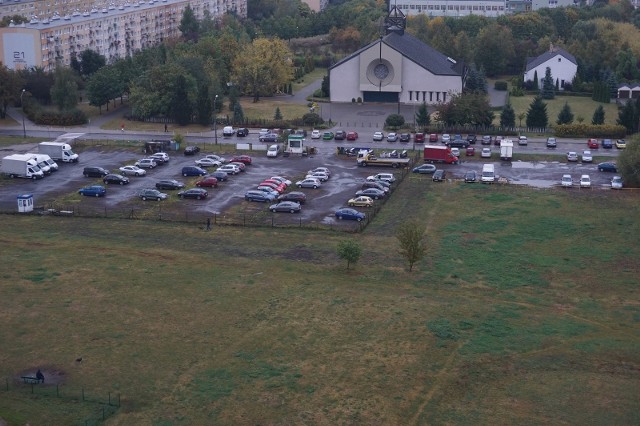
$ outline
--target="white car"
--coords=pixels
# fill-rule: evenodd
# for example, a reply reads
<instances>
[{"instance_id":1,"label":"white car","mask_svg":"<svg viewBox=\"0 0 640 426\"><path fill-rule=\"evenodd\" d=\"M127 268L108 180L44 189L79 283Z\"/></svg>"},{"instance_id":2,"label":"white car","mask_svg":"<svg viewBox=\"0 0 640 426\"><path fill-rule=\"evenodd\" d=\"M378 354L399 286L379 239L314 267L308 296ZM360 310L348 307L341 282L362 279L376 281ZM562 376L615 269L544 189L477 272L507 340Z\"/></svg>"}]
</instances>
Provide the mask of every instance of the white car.
<instances>
[{"instance_id":1,"label":"white car","mask_svg":"<svg viewBox=\"0 0 640 426\"><path fill-rule=\"evenodd\" d=\"M269 179L278 181L287 186L287 187L291 185L292 183L290 180L285 178L281 176L273 176L269 178Z\"/></svg>"},{"instance_id":2,"label":"white car","mask_svg":"<svg viewBox=\"0 0 640 426\"><path fill-rule=\"evenodd\" d=\"M378 174L367 177L366 181L373 181L382 180L391 183L395 182L395 176L391 173L378 173Z\"/></svg>"},{"instance_id":3,"label":"white car","mask_svg":"<svg viewBox=\"0 0 640 426\"><path fill-rule=\"evenodd\" d=\"M213 154L209 154L204 156L204 158L208 158L215 161L220 162L218 163L222 164L228 163L228 160L226 158Z\"/></svg>"},{"instance_id":4,"label":"white car","mask_svg":"<svg viewBox=\"0 0 640 426\"><path fill-rule=\"evenodd\" d=\"M461 156L460 155L460 151L459 148L454 147L452 148L451 149L451 154L457 157Z\"/></svg>"},{"instance_id":5,"label":"white car","mask_svg":"<svg viewBox=\"0 0 640 426\"><path fill-rule=\"evenodd\" d=\"M451 137L450 134L443 134L441 139L442 143L446 144L450 142L451 141Z\"/></svg>"},{"instance_id":6,"label":"white car","mask_svg":"<svg viewBox=\"0 0 640 426\"><path fill-rule=\"evenodd\" d=\"M156 168L157 164L154 159L150 158L145 158L140 160L135 163L135 166L142 168L147 168L151 169Z\"/></svg>"},{"instance_id":7,"label":"white car","mask_svg":"<svg viewBox=\"0 0 640 426\"><path fill-rule=\"evenodd\" d=\"M315 130L315 128L311 133L311 139L320 139L321 135L321 132L319 130Z\"/></svg>"},{"instance_id":8,"label":"white car","mask_svg":"<svg viewBox=\"0 0 640 426\"><path fill-rule=\"evenodd\" d=\"M223 129L223 136L229 137L234 135L235 133L235 129L231 126L225 126Z\"/></svg>"},{"instance_id":9,"label":"white car","mask_svg":"<svg viewBox=\"0 0 640 426\"><path fill-rule=\"evenodd\" d=\"M567 161L570 162L577 162L578 160L578 156L576 152L568 152L567 155Z\"/></svg>"},{"instance_id":10,"label":"white car","mask_svg":"<svg viewBox=\"0 0 640 426\"><path fill-rule=\"evenodd\" d=\"M228 174L235 174L233 175L240 173L240 170L238 166L231 164L227 164L221 166L216 169L216 171L220 171Z\"/></svg>"},{"instance_id":11,"label":"white car","mask_svg":"<svg viewBox=\"0 0 640 426\"><path fill-rule=\"evenodd\" d=\"M486 148L482 148L481 154L481 158L490 158L492 153L490 148L484 147Z\"/></svg>"},{"instance_id":12,"label":"white car","mask_svg":"<svg viewBox=\"0 0 640 426\"><path fill-rule=\"evenodd\" d=\"M146 175L146 170L140 168L134 165L130 165L126 166L123 166L119 168L120 171L123 175L144 176Z\"/></svg>"},{"instance_id":13,"label":"white car","mask_svg":"<svg viewBox=\"0 0 640 426\"><path fill-rule=\"evenodd\" d=\"M584 150L582 154L582 161L583 163L587 162L590 163L593 161L592 154L590 150Z\"/></svg>"},{"instance_id":14,"label":"white car","mask_svg":"<svg viewBox=\"0 0 640 426\"><path fill-rule=\"evenodd\" d=\"M588 175L582 175L580 179L580 187L583 188L589 188L591 187L591 183L590 176Z\"/></svg>"},{"instance_id":15,"label":"white car","mask_svg":"<svg viewBox=\"0 0 640 426\"><path fill-rule=\"evenodd\" d=\"M572 187L573 185L573 181L571 175L567 174L566 174L562 176L561 182L561 186L564 187Z\"/></svg>"},{"instance_id":16,"label":"white car","mask_svg":"<svg viewBox=\"0 0 640 426\"><path fill-rule=\"evenodd\" d=\"M324 167L315 167L317 168L308 171L307 174L311 174L316 172L320 172L325 174L329 176L331 176L330 170L328 168Z\"/></svg>"},{"instance_id":17,"label":"white car","mask_svg":"<svg viewBox=\"0 0 640 426\"><path fill-rule=\"evenodd\" d=\"M162 152L158 152L151 155L150 158L154 159L156 162L165 163L169 162L170 158L167 153Z\"/></svg>"},{"instance_id":18,"label":"white car","mask_svg":"<svg viewBox=\"0 0 640 426\"><path fill-rule=\"evenodd\" d=\"M306 175L305 179L311 178L315 178L321 181L322 182L326 182L329 178L329 176L324 173L320 172L315 172Z\"/></svg>"},{"instance_id":19,"label":"white car","mask_svg":"<svg viewBox=\"0 0 640 426\"><path fill-rule=\"evenodd\" d=\"M526 145L528 144L528 140L526 136L519 136L518 144L521 145Z\"/></svg>"},{"instance_id":20,"label":"white car","mask_svg":"<svg viewBox=\"0 0 640 426\"><path fill-rule=\"evenodd\" d=\"M318 179L314 178L304 178L306 179L296 182L296 186L300 188L311 188L316 189L321 186L321 182Z\"/></svg>"},{"instance_id":21,"label":"white car","mask_svg":"<svg viewBox=\"0 0 640 426\"><path fill-rule=\"evenodd\" d=\"M614 176L611 181L611 188L614 189L622 189L623 187L623 182L621 177L619 176Z\"/></svg>"},{"instance_id":22,"label":"white car","mask_svg":"<svg viewBox=\"0 0 640 426\"><path fill-rule=\"evenodd\" d=\"M195 163L197 166L205 168L210 167L217 167L221 165L221 163L212 159L208 158L205 158L207 157L196 160Z\"/></svg>"},{"instance_id":23,"label":"white car","mask_svg":"<svg viewBox=\"0 0 640 426\"><path fill-rule=\"evenodd\" d=\"M378 131L373 134L373 141L381 141L384 139L384 135L383 132Z\"/></svg>"},{"instance_id":24,"label":"white car","mask_svg":"<svg viewBox=\"0 0 640 426\"><path fill-rule=\"evenodd\" d=\"M259 132L259 137L265 136L266 135L270 133L269 129L261 129Z\"/></svg>"}]
</instances>

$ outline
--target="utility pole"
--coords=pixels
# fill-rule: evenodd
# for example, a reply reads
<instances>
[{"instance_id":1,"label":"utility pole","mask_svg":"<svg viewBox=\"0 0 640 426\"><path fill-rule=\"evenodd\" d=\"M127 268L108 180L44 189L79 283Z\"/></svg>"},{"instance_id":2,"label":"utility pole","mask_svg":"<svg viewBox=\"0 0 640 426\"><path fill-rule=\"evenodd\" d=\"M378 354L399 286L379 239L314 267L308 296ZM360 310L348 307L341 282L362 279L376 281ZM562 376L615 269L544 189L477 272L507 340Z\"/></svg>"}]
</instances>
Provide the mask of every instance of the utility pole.
<instances>
[{"instance_id":1,"label":"utility pole","mask_svg":"<svg viewBox=\"0 0 640 426\"><path fill-rule=\"evenodd\" d=\"M25 119L24 115L25 115L24 109L23 98L24 92L25 94L26 89L23 89L21 93L20 100L21 100L22 114L23 133L23 136L26 140L26 134Z\"/></svg>"},{"instance_id":2,"label":"utility pole","mask_svg":"<svg viewBox=\"0 0 640 426\"><path fill-rule=\"evenodd\" d=\"M214 98L213 113L214 127L214 131L215 145L218 145L217 125L217 113L216 109L218 96L217 93Z\"/></svg>"}]
</instances>

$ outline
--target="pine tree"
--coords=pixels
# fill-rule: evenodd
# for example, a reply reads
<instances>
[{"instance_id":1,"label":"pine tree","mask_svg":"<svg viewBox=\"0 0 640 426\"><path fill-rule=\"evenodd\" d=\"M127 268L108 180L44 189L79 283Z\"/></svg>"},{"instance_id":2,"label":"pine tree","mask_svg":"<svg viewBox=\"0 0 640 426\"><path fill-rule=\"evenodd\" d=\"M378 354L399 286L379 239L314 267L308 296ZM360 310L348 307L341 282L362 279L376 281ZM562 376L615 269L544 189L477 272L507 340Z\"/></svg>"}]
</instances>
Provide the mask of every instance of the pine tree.
<instances>
[{"instance_id":1,"label":"pine tree","mask_svg":"<svg viewBox=\"0 0 640 426\"><path fill-rule=\"evenodd\" d=\"M503 108L500 118L500 126L503 128L511 128L515 127L515 118L516 120L515 112L511 104L508 102Z\"/></svg>"},{"instance_id":2,"label":"pine tree","mask_svg":"<svg viewBox=\"0 0 640 426\"><path fill-rule=\"evenodd\" d=\"M274 116L274 120L282 120L283 118L282 114L279 107L277 107Z\"/></svg>"},{"instance_id":3,"label":"pine tree","mask_svg":"<svg viewBox=\"0 0 640 426\"><path fill-rule=\"evenodd\" d=\"M204 126L210 124L211 117L212 111L212 105L207 83L200 86L198 91L197 106L198 123Z\"/></svg>"},{"instance_id":4,"label":"pine tree","mask_svg":"<svg viewBox=\"0 0 640 426\"><path fill-rule=\"evenodd\" d=\"M552 76L550 67L547 67L545 73L544 79L543 77L541 94L543 99L551 100L555 98L555 88L554 81Z\"/></svg>"},{"instance_id":5,"label":"pine tree","mask_svg":"<svg viewBox=\"0 0 640 426\"><path fill-rule=\"evenodd\" d=\"M244 113L241 104L237 101L234 106L233 115L233 119L234 123L238 123L239 124L244 122Z\"/></svg>"},{"instance_id":6,"label":"pine tree","mask_svg":"<svg viewBox=\"0 0 640 426\"><path fill-rule=\"evenodd\" d=\"M548 124L548 120L547 105L543 101L542 96L537 96L530 105L527 113L526 122L527 127L532 128L546 128Z\"/></svg>"},{"instance_id":7,"label":"pine tree","mask_svg":"<svg viewBox=\"0 0 640 426\"><path fill-rule=\"evenodd\" d=\"M537 69L534 73L533 86L533 90L538 90L539 88L539 81L537 71Z\"/></svg>"},{"instance_id":8,"label":"pine tree","mask_svg":"<svg viewBox=\"0 0 640 426\"><path fill-rule=\"evenodd\" d=\"M636 114L636 110L635 106L632 101L627 101L624 107L619 111L618 115L617 124L624 126L627 130L628 133L633 133L637 126L635 122Z\"/></svg>"},{"instance_id":9,"label":"pine tree","mask_svg":"<svg viewBox=\"0 0 640 426\"><path fill-rule=\"evenodd\" d=\"M604 109L602 105L599 105L594 112L592 119L592 124L595 125L600 125L604 124L605 117L605 113Z\"/></svg>"},{"instance_id":10,"label":"pine tree","mask_svg":"<svg viewBox=\"0 0 640 426\"><path fill-rule=\"evenodd\" d=\"M427 102L423 102L420 106L416 114L416 124L424 128L424 127L429 126L430 122L430 117L426 103Z\"/></svg>"},{"instance_id":11,"label":"pine tree","mask_svg":"<svg viewBox=\"0 0 640 426\"><path fill-rule=\"evenodd\" d=\"M558 115L556 123L560 125L563 124L570 124L572 123L574 119L574 115L572 112L570 107L566 101L565 104Z\"/></svg>"},{"instance_id":12,"label":"pine tree","mask_svg":"<svg viewBox=\"0 0 640 426\"><path fill-rule=\"evenodd\" d=\"M185 77L180 74L177 78L174 92L172 98L171 116L179 125L183 126L189 124L191 120L192 110L192 105L189 101L187 91L187 83Z\"/></svg>"}]
</instances>

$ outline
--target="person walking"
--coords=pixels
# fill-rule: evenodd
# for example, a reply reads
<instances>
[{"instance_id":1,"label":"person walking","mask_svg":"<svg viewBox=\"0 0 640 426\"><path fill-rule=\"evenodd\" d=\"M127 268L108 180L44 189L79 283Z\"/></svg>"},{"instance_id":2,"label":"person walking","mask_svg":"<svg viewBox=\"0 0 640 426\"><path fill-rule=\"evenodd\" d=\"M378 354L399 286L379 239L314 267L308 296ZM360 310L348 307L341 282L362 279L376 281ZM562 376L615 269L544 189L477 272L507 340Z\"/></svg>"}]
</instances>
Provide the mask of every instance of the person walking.
<instances>
[{"instance_id":1,"label":"person walking","mask_svg":"<svg viewBox=\"0 0 640 426\"><path fill-rule=\"evenodd\" d=\"M168 132L168 127L166 123L165 122L164 128L164 132Z\"/></svg>"},{"instance_id":2,"label":"person walking","mask_svg":"<svg viewBox=\"0 0 640 426\"><path fill-rule=\"evenodd\" d=\"M212 230L211 229L211 222L210 218L207 218L206 229L208 231Z\"/></svg>"},{"instance_id":3,"label":"person walking","mask_svg":"<svg viewBox=\"0 0 640 426\"><path fill-rule=\"evenodd\" d=\"M121 123L121 131L124 132L124 123Z\"/></svg>"}]
</instances>

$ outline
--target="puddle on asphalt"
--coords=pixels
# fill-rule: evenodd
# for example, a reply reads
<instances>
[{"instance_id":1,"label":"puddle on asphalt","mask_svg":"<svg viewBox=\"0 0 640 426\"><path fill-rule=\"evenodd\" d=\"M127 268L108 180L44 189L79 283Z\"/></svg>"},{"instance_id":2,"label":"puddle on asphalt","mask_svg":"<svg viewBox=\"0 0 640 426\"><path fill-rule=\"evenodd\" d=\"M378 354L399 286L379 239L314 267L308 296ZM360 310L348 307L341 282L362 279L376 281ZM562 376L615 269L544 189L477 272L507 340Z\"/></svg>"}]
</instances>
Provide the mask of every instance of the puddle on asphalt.
<instances>
[{"instance_id":1,"label":"puddle on asphalt","mask_svg":"<svg viewBox=\"0 0 640 426\"><path fill-rule=\"evenodd\" d=\"M546 167L546 163L536 162L514 161L516 162L512 162L512 168L515 169L541 169Z\"/></svg>"},{"instance_id":2,"label":"puddle on asphalt","mask_svg":"<svg viewBox=\"0 0 640 426\"><path fill-rule=\"evenodd\" d=\"M524 185L533 187L538 188L550 188L556 186L557 184L555 181L549 180L522 179L512 180L511 179L510 183L516 185Z\"/></svg>"}]
</instances>

